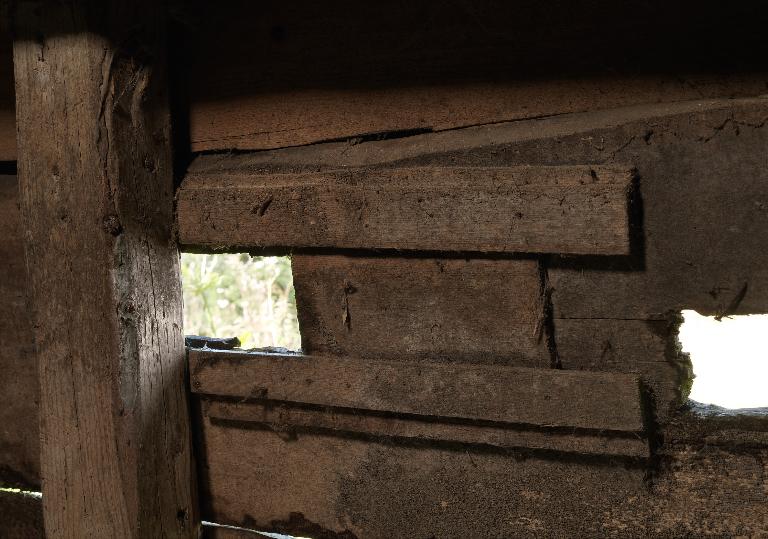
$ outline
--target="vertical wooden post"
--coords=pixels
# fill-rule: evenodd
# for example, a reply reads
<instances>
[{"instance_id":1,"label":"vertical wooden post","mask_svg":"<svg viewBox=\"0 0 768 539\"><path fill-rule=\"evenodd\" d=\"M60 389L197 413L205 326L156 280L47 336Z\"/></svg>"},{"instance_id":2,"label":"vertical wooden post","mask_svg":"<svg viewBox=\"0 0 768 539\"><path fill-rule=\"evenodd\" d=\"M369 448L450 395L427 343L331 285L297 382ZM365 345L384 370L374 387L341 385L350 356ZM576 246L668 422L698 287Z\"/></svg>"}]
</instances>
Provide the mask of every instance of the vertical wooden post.
<instances>
[{"instance_id":1,"label":"vertical wooden post","mask_svg":"<svg viewBox=\"0 0 768 539\"><path fill-rule=\"evenodd\" d=\"M48 536L74 538L198 537L199 523L194 496L190 433L184 377L185 366L178 253L173 237L173 186L164 44L164 11L161 3L150 0L72 0L53 2L20 0L15 16L17 37L14 46L18 141L18 164L27 262L32 289L41 380L41 459L45 525Z\"/></svg>"}]
</instances>

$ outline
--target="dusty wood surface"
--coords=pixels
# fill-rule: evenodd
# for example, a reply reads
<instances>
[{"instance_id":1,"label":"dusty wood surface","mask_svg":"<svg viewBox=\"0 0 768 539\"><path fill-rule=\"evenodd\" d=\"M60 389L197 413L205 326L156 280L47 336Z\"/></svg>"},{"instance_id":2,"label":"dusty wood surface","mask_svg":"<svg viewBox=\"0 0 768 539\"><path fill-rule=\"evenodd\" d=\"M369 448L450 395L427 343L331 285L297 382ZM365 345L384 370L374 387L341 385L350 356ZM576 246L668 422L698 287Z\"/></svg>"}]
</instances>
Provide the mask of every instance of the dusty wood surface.
<instances>
[{"instance_id":1,"label":"dusty wood surface","mask_svg":"<svg viewBox=\"0 0 768 539\"><path fill-rule=\"evenodd\" d=\"M203 402L203 412L207 417L221 420L260 424L290 436L298 436L305 432L321 432L370 436L379 439L395 438L427 442L443 442L461 444L471 444L511 449L529 449L598 455L621 456L635 458L647 458L649 454L648 441L636 433L623 436L608 435L604 432L587 432L570 429L564 432L556 429L545 429L537 430L485 424L438 422L431 418L426 421L417 417L389 417L367 414L358 410L351 410L324 408L311 408L266 402L235 403L213 400Z\"/></svg>"},{"instance_id":2,"label":"dusty wood surface","mask_svg":"<svg viewBox=\"0 0 768 539\"><path fill-rule=\"evenodd\" d=\"M83 1L65 5L21 3L16 14L17 36L14 49L19 145L19 177L26 251L36 323L36 343L40 366L43 499L46 531L50 537L197 537L199 527L193 498L192 463L185 384L185 356L183 339L178 254L171 232L173 195L169 122L164 84L163 16L148 2L99 3Z\"/></svg>"},{"instance_id":3,"label":"dusty wood surface","mask_svg":"<svg viewBox=\"0 0 768 539\"><path fill-rule=\"evenodd\" d=\"M515 458L515 453L450 447L370 441L318 434L289 437L284 433L204 420L201 447L205 496L204 511L207 519L259 529L266 529L310 537L383 538L407 536L453 538L478 537L561 537L565 529L570 537L696 537L711 534L724 537L761 536L768 525L766 506L765 450L734 451L716 447L682 445L666 447L661 467L649 478L645 468L635 468L607 460L572 460L534 456ZM254 488L254 470L258 470L259 488Z\"/></svg>"},{"instance_id":4,"label":"dusty wood surface","mask_svg":"<svg viewBox=\"0 0 768 539\"><path fill-rule=\"evenodd\" d=\"M27 299L27 283L17 181L16 176L0 176L0 373L0 477L0 485L10 485L28 488L40 488L40 441L38 425L39 403L39 389L37 361L34 352L34 336L30 311Z\"/></svg>"},{"instance_id":5,"label":"dusty wood surface","mask_svg":"<svg viewBox=\"0 0 768 539\"><path fill-rule=\"evenodd\" d=\"M42 499L36 496L21 493L0 491L0 537L10 539L44 539Z\"/></svg>"},{"instance_id":6,"label":"dusty wood surface","mask_svg":"<svg viewBox=\"0 0 768 539\"><path fill-rule=\"evenodd\" d=\"M552 261L549 272L556 317L565 318L666 319L669 312L691 307L705 313L729 312L744 313L768 311L768 252L763 247L766 241L766 201L768 129L768 99L756 98L651 105L525 121L357 144L333 143L240 156L218 156L223 167L233 158L239 167L247 166L273 172L309 171L334 167L396 164L400 166L473 166L566 165L575 162L608 164L631 163L637 168L642 211L632 218L643 226L637 228L637 257L574 258Z\"/></svg>"},{"instance_id":7,"label":"dusty wood surface","mask_svg":"<svg viewBox=\"0 0 768 539\"><path fill-rule=\"evenodd\" d=\"M429 168L347 169L329 173L271 174L217 167L219 159L210 159L213 166L206 168L204 156L185 179L177 196L178 229L181 243L197 246L239 248L293 248L312 247L414 250L625 255L630 253L628 212L632 174L630 168L577 166L557 167L471 168L439 167Z\"/></svg>"},{"instance_id":8,"label":"dusty wood surface","mask_svg":"<svg viewBox=\"0 0 768 539\"><path fill-rule=\"evenodd\" d=\"M479 365L344 359L327 357L190 350L189 355L191 389L197 393L246 399L264 399L357 409L450 418L473 419L508 423L638 432L644 430L638 380L634 375L519 368L494 365Z\"/></svg>"},{"instance_id":9,"label":"dusty wood surface","mask_svg":"<svg viewBox=\"0 0 768 539\"><path fill-rule=\"evenodd\" d=\"M324 435L301 435L292 439L279 432L217 424L204 420L202 477L205 493L203 512L208 520L316 538L347 538L438 537L445 538L484 537L531 537L556 536L564 529L577 536L599 536L604 521L601 515L608 507L621 506L644 492L643 469L601 462L592 465L562 458L521 457L514 452L461 447L384 442Z\"/></svg>"},{"instance_id":10,"label":"dusty wood surface","mask_svg":"<svg viewBox=\"0 0 768 539\"><path fill-rule=\"evenodd\" d=\"M726 11L689 0L670 4L661 0L615 4L592 0L575 3L570 9L552 10L534 3L508 5L491 0L447 5L439 0L374 4L338 0L321 6L308 0L289 4L273 1L258 4L241 0L222 10L216 4L199 2L195 9L178 3L174 13L186 36L174 40L181 61L179 87L188 91L190 135L193 150L278 148L329 140L408 130L445 129L566 113L699 98L759 95L765 92L765 46L760 2L745 2ZM0 107L0 144L9 160L15 158L12 106ZM0 79L10 79L10 73L0 70Z\"/></svg>"},{"instance_id":11,"label":"dusty wood surface","mask_svg":"<svg viewBox=\"0 0 768 539\"><path fill-rule=\"evenodd\" d=\"M246 0L239 0L224 11L207 2L179 14L189 39L179 45L189 53L184 86L189 88L191 107L191 140L193 150L275 148L341 138L413 129L447 129L569 112L604 109L636 104L719 96L758 95L765 92L765 46L759 4L752 2L722 10L690 0L671 5L661 0L615 4L603 1L581 1L558 11L532 2L507 4L491 0L449 4L436 0L415 3L402 0L380 4L338 0L321 5L307 0L289 4L272 0L255 5Z\"/></svg>"},{"instance_id":12,"label":"dusty wood surface","mask_svg":"<svg viewBox=\"0 0 768 539\"><path fill-rule=\"evenodd\" d=\"M654 409L659 420L664 421L684 402L690 389L691 366L689 357L681 352L676 337L679 320L623 320L601 319L554 319L555 342L562 369L635 373L642 376L653 393Z\"/></svg>"},{"instance_id":13,"label":"dusty wood surface","mask_svg":"<svg viewBox=\"0 0 768 539\"><path fill-rule=\"evenodd\" d=\"M544 320L545 301L537 262L530 260L471 260L388 257L364 257L336 255L294 255L292 265L303 350L309 354L329 354L354 357L405 360L428 359L543 367L550 364Z\"/></svg>"}]
</instances>

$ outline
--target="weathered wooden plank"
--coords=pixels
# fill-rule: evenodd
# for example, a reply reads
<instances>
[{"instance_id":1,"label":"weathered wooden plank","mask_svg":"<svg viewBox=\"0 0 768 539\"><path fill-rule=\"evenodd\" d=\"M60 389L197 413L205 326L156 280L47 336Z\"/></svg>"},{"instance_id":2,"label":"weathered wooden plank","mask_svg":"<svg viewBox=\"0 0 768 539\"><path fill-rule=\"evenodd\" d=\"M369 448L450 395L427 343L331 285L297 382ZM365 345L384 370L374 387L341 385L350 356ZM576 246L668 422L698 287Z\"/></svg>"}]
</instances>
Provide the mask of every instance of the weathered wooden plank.
<instances>
[{"instance_id":1,"label":"weathered wooden plank","mask_svg":"<svg viewBox=\"0 0 768 539\"><path fill-rule=\"evenodd\" d=\"M563 113L620 107L635 104L719 96L758 95L765 92L763 27L755 22L765 18L755 2L749 2L724 10L689 0L670 5L662 0L613 4L603 1L581 1L567 9L553 10L533 2L505 4L492 0L480 0L468 5L429 0L416 3L403 0L379 4L337 0L322 5L308 1L286 3L273 0L256 4L244 0L231 4L225 13L209 2L183 15L187 27L193 22L184 46L189 59L185 86L189 88L191 107L191 138L193 150L276 148L383 132L425 129L437 130Z\"/></svg>"},{"instance_id":2,"label":"weathered wooden plank","mask_svg":"<svg viewBox=\"0 0 768 539\"><path fill-rule=\"evenodd\" d=\"M517 448L599 455L645 458L649 457L649 448L647 440L635 433L628 436L610 436L604 433L586 432L574 429L564 432L554 429L535 430L484 424L429 421L413 417L396 417L365 414L359 410L309 408L269 402L235 403L213 400L203 402L203 413L210 418L241 422L257 423L288 435L298 435L303 432L326 432L342 434L349 433L380 438L408 439L424 442L441 442L479 445L511 449Z\"/></svg>"},{"instance_id":3,"label":"weathered wooden plank","mask_svg":"<svg viewBox=\"0 0 768 539\"><path fill-rule=\"evenodd\" d=\"M44 539L42 499L38 496L27 493L0 491L0 537L10 539Z\"/></svg>"},{"instance_id":4,"label":"weathered wooden plank","mask_svg":"<svg viewBox=\"0 0 768 539\"><path fill-rule=\"evenodd\" d=\"M234 169L187 175L177 195L177 216L180 241L187 245L236 248L289 248L316 247L378 249L623 255L630 253L628 210L632 173L628 167L563 166L498 168L430 167L371 169L348 169L332 172L293 174L266 174Z\"/></svg>"},{"instance_id":5,"label":"weathered wooden plank","mask_svg":"<svg viewBox=\"0 0 768 539\"><path fill-rule=\"evenodd\" d=\"M39 391L37 362L34 353L34 336L29 305L26 297L27 286L17 180L15 176L0 176L0 373L0 477L0 484L37 488L40 484L40 457L38 420L39 406Z\"/></svg>"},{"instance_id":6,"label":"weathered wooden plank","mask_svg":"<svg viewBox=\"0 0 768 539\"><path fill-rule=\"evenodd\" d=\"M530 260L429 259L394 257L364 257L336 255L294 255L292 265L303 351L310 354L403 360L429 359L544 367L550 365L545 326L545 301L537 262Z\"/></svg>"},{"instance_id":7,"label":"weathered wooden plank","mask_svg":"<svg viewBox=\"0 0 768 539\"><path fill-rule=\"evenodd\" d=\"M207 520L313 538L351 537L366 538L421 537L459 538L476 537L555 537L564 530L578 537L600 537L604 526L611 524L603 515L610 510L631 509L647 492L644 467L601 461L567 459L561 455L551 459L532 454L521 458L513 451L373 440L317 434L302 434L292 437L280 432L221 424L204 419L201 446L203 487L206 493L202 507Z\"/></svg>"},{"instance_id":8,"label":"weathered wooden plank","mask_svg":"<svg viewBox=\"0 0 768 539\"><path fill-rule=\"evenodd\" d=\"M514 458L516 453L374 441L319 434L286 436L285 432L255 429L203 418L200 450L205 491L204 510L208 520L311 537L334 537L333 532L361 538L420 537L556 537L566 532L577 537L630 536L658 537L719 536L761 536L768 525L765 464L768 453L764 447L733 451L699 442L665 447L662 462L649 485L645 467L635 468L607 461L540 457Z\"/></svg>"},{"instance_id":9,"label":"weathered wooden plank","mask_svg":"<svg viewBox=\"0 0 768 539\"><path fill-rule=\"evenodd\" d=\"M408 363L392 361L364 361L326 357L189 350L191 389L200 394L283 401L347 408L450 418L473 419L518 424L640 432L644 429L638 378L632 375L450 363Z\"/></svg>"},{"instance_id":10,"label":"weathered wooden plank","mask_svg":"<svg viewBox=\"0 0 768 539\"><path fill-rule=\"evenodd\" d=\"M336 143L235 156L222 155L210 165L223 168L235 167L275 172L326 170L330 167L385 166L559 166L576 162L605 164L632 163L638 172L641 203L633 217L636 252L630 257L576 257L551 260L548 266L556 318L667 319L668 313L690 308L713 314L735 308L736 315L768 311L768 251L763 248L766 243L766 205L768 126L768 99L756 98L655 105L557 117L352 145Z\"/></svg>"},{"instance_id":11,"label":"weathered wooden plank","mask_svg":"<svg viewBox=\"0 0 768 539\"><path fill-rule=\"evenodd\" d=\"M186 37L177 41L184 62L178 86L189 91L192 150L276 148L388 132L431 129L437 130L566 113L699 98L761 95L766 87L762 20L764 16L757 1L744 3L725 12L688 0L671 6L662 0L638 3L579 2L573 9L547 10L533 3L507 5L491 0L474 2L471 9L438 1L372 4L340 0L322 6L306 1L285 4L274 0L258 5L242 0L223 11L214 4L197 2L195 9L176 10ZM15 159L13 108L0 106L0 145L5 159ZM10 79L11 71L0 70L0 82ZM654 42L637 47L649 35L657 36Z\"/></svg>"},{"instance_id":12,"label":"weathered wooden plank","mask_svg":"<svg viewBox=\"0 0 768 539\"><path fill-rule=\"evenodd\" d=\"M62 4L18 2L14 51L19 150L18 169L26 253L35 319L37 353L40 366L43 499L46 533L53 537L198 537L200 528L193 493L193 469L186 390L178 253L173 237L173 186L170 129L164 74L164 11L152 2L100 2L84 0Z\"/></svg>"},{"instance_id":13,"label":"weathered wooden plank","mask_svg":"<svg viewBox=\"0 0 768 539\"><path fill-rule=\"evenodd\" d=\"M685 400L690 389L692 369L687 354L682 353L676 337L679 320L673 317L669 320L559 319L554 319L554 333L557 352L563 369L635 373L643 377L649 388L653 390L654 408L658 420L664 422Z\"/></svg>"}]
</instances>

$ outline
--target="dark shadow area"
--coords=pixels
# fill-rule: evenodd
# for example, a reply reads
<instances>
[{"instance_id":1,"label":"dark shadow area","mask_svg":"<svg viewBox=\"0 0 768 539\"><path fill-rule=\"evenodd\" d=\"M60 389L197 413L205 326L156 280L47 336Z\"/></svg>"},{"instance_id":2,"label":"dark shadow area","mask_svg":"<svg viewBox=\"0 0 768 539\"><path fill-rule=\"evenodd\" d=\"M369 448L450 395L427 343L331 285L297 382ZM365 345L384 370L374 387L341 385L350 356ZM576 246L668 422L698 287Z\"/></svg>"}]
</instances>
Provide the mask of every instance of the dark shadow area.
<instances>
[{"instance_id":1,"label":"dark shadow area","mask_svg":"<svg viewBox=\"0 0 768 539\"><path fill-rule=\"evenodd\" d=\"M11 175L13 176L17 175L17 165L16 161L0 161L0 175Z\"/></svg>"},{"instance_id":2,"label":"dark shadow area","mask_svg":"<svg viewBox=\"0 0 768 539\"><path fill-rule=\"evenodd\" d=\"M410 2L403 0L381 3L336 0L329 2L252 2L244 0L229 3L226 11L216 4L199 0L174 12L186 31L186 39L179 46L189 54L190 77L199 82L191 88L196 99L300 89L404 87L440 83L555 79L631 75L669 75L672 79L695 73L733 73L764 69L767 44L764 35L768 6L758 0L725 5L720 2L641 0L616 3L605 0L577 0L555 4L530 0L520 2L444 0Z\"/></svg>"}]
</instances>

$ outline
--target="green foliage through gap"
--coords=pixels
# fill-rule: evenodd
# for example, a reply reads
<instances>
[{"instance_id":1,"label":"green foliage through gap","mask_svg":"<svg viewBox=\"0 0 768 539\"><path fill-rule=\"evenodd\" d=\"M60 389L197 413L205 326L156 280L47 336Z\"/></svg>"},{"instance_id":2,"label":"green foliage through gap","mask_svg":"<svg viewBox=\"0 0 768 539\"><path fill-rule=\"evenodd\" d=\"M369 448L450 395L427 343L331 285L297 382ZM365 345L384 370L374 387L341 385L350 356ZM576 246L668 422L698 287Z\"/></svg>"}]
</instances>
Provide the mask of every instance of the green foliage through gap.
<instances>
[{"instance_id":1,"label":"green foliage through gap","mask_svg":"<svg viewBox=\"0 0 768 539\"><path fill-rule=\"evenodd\" d=\"M300 339L290 259L286 257L252 257L247 254L199 254L181 253L181 270L184 300L184 334L214 337L238 337L243 348L274 346L296 350L300 349Z\"/></svg>"}]
</instances>

